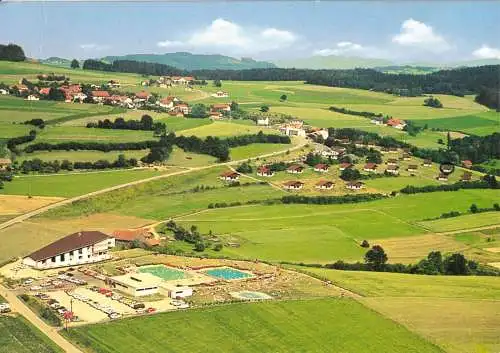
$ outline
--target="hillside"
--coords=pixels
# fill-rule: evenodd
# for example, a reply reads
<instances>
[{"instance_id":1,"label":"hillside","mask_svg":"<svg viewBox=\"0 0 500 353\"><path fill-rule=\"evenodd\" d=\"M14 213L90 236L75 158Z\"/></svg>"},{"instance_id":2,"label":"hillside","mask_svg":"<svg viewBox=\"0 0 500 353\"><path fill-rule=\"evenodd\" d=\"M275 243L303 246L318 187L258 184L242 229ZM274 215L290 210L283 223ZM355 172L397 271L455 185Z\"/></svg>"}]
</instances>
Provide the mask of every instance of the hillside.
<instances>
[{"instance_id":1,"label":"hillside","mask_svg":"<svg viewBox=\"0 0 500 353\"><path fill-rule=\"evenodd\" d=\"M262 68L270 68L277 67L273 64L268 62L258 61L248 58L243 58L239 59L227 56L215 54L211 55L193 54L185 52L175 52L177 53L155 54L133 54L121 56L108 56L101 59L110 62L117 60L131 60L163 64L176 67L176 68L184 70L222 69L236 70Z\"/></svg>"},{"instance_id":2,"label":"hillside","mask_svg":"<svg viewBox=\"0 0 500 353\"><path fill-rule=\"evenodd\" d=\"M70 67L71 61L72 60L68 59L57 57L51 57L44 59L40 59L39 62L43 64L50 65L65 67Z\"/></svg>"}]
</instances>

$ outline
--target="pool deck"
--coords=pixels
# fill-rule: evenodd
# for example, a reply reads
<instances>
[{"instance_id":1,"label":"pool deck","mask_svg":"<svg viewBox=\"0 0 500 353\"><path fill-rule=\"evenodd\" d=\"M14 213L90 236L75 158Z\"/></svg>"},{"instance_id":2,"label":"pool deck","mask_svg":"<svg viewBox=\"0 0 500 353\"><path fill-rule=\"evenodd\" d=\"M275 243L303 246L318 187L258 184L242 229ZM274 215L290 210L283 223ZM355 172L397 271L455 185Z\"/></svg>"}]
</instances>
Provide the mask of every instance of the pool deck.
<instances>
[{"instance_id":1,"label":"pool deck","mask_svg":"<svg viewBox=\"0 0 500 353\"><path fill-rule=\"evenodd\" d=\"M213 267L209 267L196 271L198 272L215 279L223 281L229 281L229 282L245 280L256 278L256 275L250 271L229 266L215 266ZM222 269L226 269L239 272L244 273L248 275L247 277L236 278L226 279L222 277L218 277L213 275L208 274L207 271L214 270L224 270Z\"/></svg>"}]
</instances>

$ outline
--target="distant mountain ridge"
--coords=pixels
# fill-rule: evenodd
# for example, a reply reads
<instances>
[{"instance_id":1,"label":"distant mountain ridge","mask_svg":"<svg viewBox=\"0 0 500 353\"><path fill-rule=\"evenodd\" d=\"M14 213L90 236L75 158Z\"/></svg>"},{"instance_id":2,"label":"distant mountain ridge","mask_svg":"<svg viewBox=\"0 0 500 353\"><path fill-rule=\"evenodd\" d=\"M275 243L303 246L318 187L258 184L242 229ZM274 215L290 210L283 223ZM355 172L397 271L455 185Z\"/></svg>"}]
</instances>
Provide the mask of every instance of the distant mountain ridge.
<instances>
[{"instance_id":1,"label":"distant mountain ridge","mask_svg":"<svg viewBox=\"0 0 500 353\"><path fill-rule=\"evenodd\" d=\"M50 57L48 58L39 60L42 64L58 66L65 67L70 67L71 61L71 60L63 58L57 57Z\"/></svg>"},{"instance_id":2,"label":"distant mountain ridge","mask_svg":"<svg viewBox=\"0 0 500 353\"><path fill-rule=\"evenodd\" d=\"M163 64L175 67L182 70L202 70L206 69L237 70L263 68L276 68L275 64L263 61L257 61L250 58L243 58L239 59L227 56L216 54L207 55L201 54L193 54L185 52L175 52L177 53L154 54L134 54L119 56L108 56L101 59L110 63L116 60L129 60Z\"/></svg>"}]
</instances>

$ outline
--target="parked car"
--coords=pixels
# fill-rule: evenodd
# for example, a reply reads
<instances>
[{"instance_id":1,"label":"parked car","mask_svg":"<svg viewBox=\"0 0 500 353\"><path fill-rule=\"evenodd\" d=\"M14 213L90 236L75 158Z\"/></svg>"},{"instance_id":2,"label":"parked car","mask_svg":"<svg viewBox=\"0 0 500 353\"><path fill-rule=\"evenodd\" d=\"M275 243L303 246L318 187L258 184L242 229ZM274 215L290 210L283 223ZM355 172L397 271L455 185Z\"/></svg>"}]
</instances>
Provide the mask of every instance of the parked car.
<instances>
[{"instance_id":1,"label":"parked car","mask_svg":"<svg viewBox=\"0 0 500 353\"><path fill-rule=\"evenodd\" d=\"M112 319L117 319L121 317L121 314L115 312L110 314L109 313L109 318Z\"/></svg>"}]
</instances>

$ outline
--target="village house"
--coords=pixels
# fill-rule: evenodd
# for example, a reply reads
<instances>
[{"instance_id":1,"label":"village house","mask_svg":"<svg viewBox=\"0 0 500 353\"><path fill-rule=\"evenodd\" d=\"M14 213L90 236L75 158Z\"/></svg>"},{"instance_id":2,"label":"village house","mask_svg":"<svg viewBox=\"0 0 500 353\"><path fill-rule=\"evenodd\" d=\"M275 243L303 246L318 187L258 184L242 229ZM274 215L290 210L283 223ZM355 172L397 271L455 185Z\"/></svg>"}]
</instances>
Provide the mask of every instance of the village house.
<instances>
[{"instance_id":1,"label":"village house","mask_svg":"<svg viewBox=\"0 0 500 353\"><path fill-rule=\"evenodd\" d=\"M35 95L31 94L27 96L26 100L31 101L39 101L39 97Z\"/></svg>"},{"instance_id":2,"label":"village house","mask_svg":"<svg viewBox=\"0 0 500 353\"><path fill-rule=\"evenodd\" d=\"M73 101L77 101L77 99L80 103L84 103L83 102L87 97L87 95L82 92L77 92L79 93L75 93L72 98L73 98Z\"/></svg>"},{"instance_id":3,"label":"village house","mask_svg":"<svg viewBox=\"0 0 500 353\"><path fill-rule=\"evenodd\" d=\"M222 112L218 111L210 111L209 114L209 118L213 120L220 120L224 117L223 116Z\"/></svg>"},{"instance_id":4,"label":"village house","mask_svg":"<svg viewBox=\"0 0 500 353\"><path fill-rule=\"evenodd\" d=\"M10 158L0 158L0 170L5 170L9 168L12 164L12 162Z\"/></svg>"},{"instance_id":5,"label":"village house","mask_svg":"<svg viewBox=\"0 0 500 353\"><path fill-rule=\"evenodd\" d=\"M231 104L227 103L217 103L219 104L214 104L210 106L210 110L214 112L223 112L221 113L227 112L227 113L231 112Z\"/></svg>"},{"instance_id":6,"label":"village house","mask_svg":"<svg viewBox=\"0 0 500 353\"><path fill-rule=\"evenodd\" d=\"M446 174L452 173L454 169L454 166L450 164L441 164L440 168L441 172L442 172Z\"/></svg>"},{"instance_id":7,"label":"village house","mask_svg":"<svg viewBox=\"0 0 500 353\"><path fill-rule=\"evenodd\" d=\"M319 172L328 172L329 168L329 165L322 163L321 163L314 166L314 171Z\"/></svg>"},{"instance_id":8,"label":"village house","mask_svg":"<svg viewBox=\"0 0 500 353\"><path fill-rule=\"evenodd\" d=\"M399 167L396 165L389 165L388 167L387 165L386 172L390 174L397 175L399 174Z\"/></svg>"},{"instance_id":9,"label":"village house","mask_svg":"<svg viewBox=\"0 0 500 353\"><path fill-rule=\"evenodd\" d=\"M115 241L113 237L98 231L83 231L71 234L48 245L32 253L23 259L23 264L38 269L47 269L60 267L71 266L93 263L110 259L109 250L115 246Z\"/></svg>"},{"instance_id":10,"label":"village house","mask_svg":"<svg viewBox=\"0 0 500 353\"><path fill-rule=\"evenodd\" d=\"M403 156L403 160L407 161L410 160L411 160L411 158L410 154L406 153L404 153Z\"/></svg>"},{"instance_id":11,"label":"village house","mask_svg":"<svg viewBox=\"0 0 500 353\"><path fill-rule=\"evenodd\" d=\"M418 166L413 164L414 165L409 165L407 169L408 172L415 172L418 168Z\"/></svg>"},{"instance_id":12,"label":"village house","mask_svg":"<svg viewBox=\"0 0 500 353\"><path fill-rule=\"evenodd\" d=\"M160 290L161 279L158 277L149 273L126 273L128 274L117 276L111 277L108 279L109 283L113 290L117 290L122 292L133 297L138 297L150 295L158 294Z\"/></svg>"},{"instance_id":13,"label":"village house","mask_svg":"<svg viewBox=\"0 0 500 353\"><path fill-rule=\"evenodd\" d=\"M236 172L232 171L227 171L229 172L225 172L220 175L220 179L224 181L232 182L237 181L239 180L240 174Z\"/></svg>"},{"instance_id":14,"label":"village house","mask_svg":"<svg viewBox=\"0 0 500 353\"><path fill-rule=\"evenodd\" d=\"M376 172L377 168L378 167L376 163L366 163L364 166L363 170L367 172Z\"/></svg>"},{"instance_id":15,"label":"village house","mask_svg":"<svg viewBox=\"0 0 500 353\"><path fill-rule=\"evenodd\" d=\"M346 170L344 169L352 168L353 166L353 164L349 163L341 163L339 166L339 170L342 171Z\"/></svg>"},{"instance_id":16,"label":"village house","mask_svg":"<svg viewBox=\"0 0 500 353\"><path fill-rule=\"evenodd\" d=\"M460 181L465 182L471 181L472 175L472 173L470 172L464 172L461 177Z\"/></svg>"},{"instance_id":17,"label":"village house","mask_svg":"<svg viewBox=\"0 0 500 353\"><path fill-rule=\"evenodd\" d=\"M287 136L298 136L305 137L306 135L306 131L301 128L297 128L286 125L282 127L281 126L280 131L281 133Z\"/></svg>"},{"instance_id":18,"label":"village house","mask_svg":"<svg viewBox=\"0 0 500 353\"><path fill-rule=\"evenodd\" d=\"M384 119L379 118L378 118L371 119L370 123L380 126L386 125L385 124L383 120Z\"/></svg>"},{"instance_id":19,"label":"village house","mask_svg":"<svg viewBox=\"0 0 500 353\"><path fill-rule=\"evenodd\" d=\"M406 125L405 121L398 119L397 119L392 118L387 121L387 126L388 126L401 130L403 130Z\"/></svg>"},{"instance_id":20,"label":"village house","mask_svg":"<svg viewBox=\"0 0 500 353\"><path fill-rule=\"evenodd\" d=\"M303 188L304 183L303 183L299 181L288 181L283 184L285 189L290 190L299 190Z\"/></svg>"},{"instance_id":21,"label":"village house","mask_svg":"<svg viewBox=\"0 0 500 353\"><path fill-rule=\"evenodd\" d=\"M265 166L259 166L257 170L257 175L259 176L266 177L270 177L274 176L275 173L269 167Z\"/></svg>"},{"instance_id":22,"label":"village house","mask_svg":"<svg viewBox=\"0 0 500 353\"><path fill-rule=\"evenodd\" d=\"M300 165L292 165L287 168L287 172L291 174L299 174L303 173L304 167Z\"/></svg>"},{"instance_id":23,"label":"village house","mask_svg":"<svg viewBox=\"0 0 500 353\"><path fill-rule=\"evenodd\" d=\"M149 247L159 246L160 240L154 238L153 234L149 231L145 229L125 230L116 230L113 232L113 236L115 239L115 244L120 245L129 246L135 241L139 242Z\"/></svg>"},{"instance_id":24,"label":"village house","mask_svg":"<svg viewBox=\"0 0 500 353\"><path fill-rule=\"evenodd\" d=\"M26 85L22 84L18 84L14 86L13 85L13 89L17 90L19 94L23 94L24 93L29 92L29 88Z\"/></svg>"},{"instance_id":25,"label":"village house","mask_svg":"<svg viewBox=\"0 0 500 353\"><path fill-rule=\"evenodd\" d=\"M224 91L217 91L216 93L212 94L212 97L219 98L225 98L229 97L229 93Z\"/></svg>"},{"instance_id":26,"label":"village house","mask_svg":"<svg viewBox=\"0 0 500 353\"><path fill-rule=\"evenodd\" d=\"M316 189L325 190L330 190L334 187L334 183L331 181L319 181L315 186Z\"/></svg>"},{"instance_id":27,"label":"village house","mask_svg":"<svg viewBox=\"0 0 500 353\"><path fill-rule=\"evenodd\" d=\"M324 129L321 129L314 131L310 134L312 138L321 138L322 140L326 140L329 136L328 130Z\"/></svg>"},{"instance_id":28,"label":"village house","mask_svg":"<svg viewBox=\"0 0 500 353\"><path fill-rule=\"evenodd\" d=\"M391 166L395 166L399 164L398 163L397 159L394 159L392 158L387 160L387 165Z\"/></svg>"},{"instance_id":29,"label":"village house","mask_svg":"<svg viewBox=\"0 0 500 353\"><path fill-rule=\"evenodd\" d=\"M181 112L182 112L183 115L188 115L190 112L190 108L188 104L186 103L180 103L176 105L175 108L176 109Z\"/></svg>"},{"instance_id":30,"label":"village house","mask_svg":"<svg viewBox=\"0 0 500 353\"><path fill-rule=\"evenodd\" d=\"M269 118L267 117L265 118L258 118L256 122L258 126L269 126Z\"/></svg>"},{"instance_id":31,"label":"village house","mask_svg":"<svg viewBox=\"0 0 500 353\"><path fill-rule=\"evenodd\" d=\"M440 173L436 179L439 181L448 181L448 175L443 173Z\"/></svg>"},{"instance_id":32,"label":"village house","mask_svg":"<svg viewBox=\"0 0 500 353\"><path fill-rule=\"evenodd\" d=\"M362 182L357 181L353 182L349 182L346 184L346 188L352 190L359 190L363 188L364 187L364 183Z\"/></svg>"},{"instance_id":33,"label":"village house","mask_svg":"<svg viewBox=\"0 0 500 353\"><path fill-rule=\"evenodd\" d=\"M158 105L163 108L168 109L172 109L174 106L174 101L175 97L171 96L168 96L168 97L160 99L158 102Z\"/></svg>"},{"instance_id":34,"label":"village house","mask_svg":"<svg viewBox=\"0 0 500 353\"><path fill-rule=\"evenodd\" d=\"M473 165L472 161L470 160L464 160L463 162L462 160L462 165L464 168L468 168L468 169L472 167Z\"/></svg>"},{"instance_id":35,"label":"village house","mask_svg":"<svg viewBox=\"0 0 500 353\"><path fill-rule=\"evenodd\" d=\"M93 101L98 103L102 103L106 100L105 99L110 97L110 95L108 91L97 90L91 92Z\"/></svg>"},{"instance_id":36,"label":"village house","mask_svg":"<svg viewBox=\"0 0 500 353\"><path fill-rule=\"evenodd\" d=\"M151 96L151 94L145 91L140 91L142 92L137 92L135 95L135 101L138 102L144 102L148 101Z\"/></svg>"},{"instance_id":37,"label":"village house","mask_svg":"<svg viewBox=\"0 0 500 353\"><path fill-rule=\"evenodd\" d=\"M52 88L49 87L44 87L46 88L41 88L39 91L40 94L43 95L48 95L50 93L50 89Z\"/></svg>"},{"instance_id":38,"label":"village house","mask_svg":"<svg viewBox=\"0 0 500 353\"><path fill-rule=\"evenodd\" d=\"M432 165L432 161L430 159L426 159L424 160L422 165L425 167L431 167Z\"/></svg>"}]
</instances>

